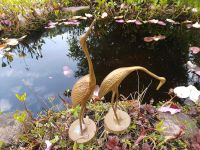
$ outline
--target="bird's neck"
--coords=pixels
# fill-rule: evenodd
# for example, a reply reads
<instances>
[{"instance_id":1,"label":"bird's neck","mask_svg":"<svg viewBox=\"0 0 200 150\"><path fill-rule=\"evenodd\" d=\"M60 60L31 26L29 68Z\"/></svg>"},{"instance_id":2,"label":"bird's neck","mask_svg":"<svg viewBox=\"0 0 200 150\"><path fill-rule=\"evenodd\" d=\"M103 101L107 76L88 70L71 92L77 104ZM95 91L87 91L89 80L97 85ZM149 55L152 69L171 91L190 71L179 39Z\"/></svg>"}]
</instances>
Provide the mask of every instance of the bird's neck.
<instances>
[{"instance_id":1,"label":"bird's neck","mask_svg":"<svg viewBox=\"0 0 200 150\"><path fill-rule=\"evenodd\" d=\"M93 66L92 61L90 57L90 55L88 51L88 49L86 43L87 42L85 42L82 47L83 50L85 55L88 62L89 70L89 74L91 81L95 82L94 81L96 82L96 80Z\"/></svg>"}]
</instances>

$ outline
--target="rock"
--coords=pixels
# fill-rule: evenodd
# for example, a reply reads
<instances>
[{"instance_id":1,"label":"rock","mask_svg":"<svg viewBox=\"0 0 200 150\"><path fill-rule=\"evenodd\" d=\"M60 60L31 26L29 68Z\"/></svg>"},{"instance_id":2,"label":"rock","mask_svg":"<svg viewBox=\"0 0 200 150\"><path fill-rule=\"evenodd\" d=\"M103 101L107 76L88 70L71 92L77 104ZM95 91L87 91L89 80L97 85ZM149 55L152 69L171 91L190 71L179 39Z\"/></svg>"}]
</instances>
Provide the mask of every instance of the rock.
<instances>
[{"instance_id":1,"label":"rock","mask_svg":"<svg viewBox=\"0 0 200 150\"><path fill-rule=\"evenodd\" d=\"M18 135L20 135L23 131L23 127L22 123L20 123L13 118L13 114L15 113L7 113L0 115L0 141L4 142L5 146L7 146L11 144L13 140L17 139Z\"/></svg>"},{"instance_id":2,"label":"rock","mask_svg":"<svg viewBox=\"0 0 200 150\"><path fill-rule=\"evenodd\" d=\"M63 13L64 12L68 12L73 14L78 13L80 12L89 10L91 8L88 6L80 6L76 7L68 7L62 8Z\"/></svg>"},{"instance_id":3,"label":"rock","mask_svg":"<svg viewBox=\"0 0 200 150\"><path fill-rule=\"evenodd\" d=\"M162 134L166 137L170 136L171 137L175 137L179 134L181 129L183 129L184 133L182 136L185 138L190 138L198 132L198 128L195 120L191 119L191 117L183 113L179 113L172 115L169 113L165 113L159 112L158 118L161 120L165 121L164 122L162 126L162 128L166 128L165 129L161 134Z\"/></svg>"}]
</instances>

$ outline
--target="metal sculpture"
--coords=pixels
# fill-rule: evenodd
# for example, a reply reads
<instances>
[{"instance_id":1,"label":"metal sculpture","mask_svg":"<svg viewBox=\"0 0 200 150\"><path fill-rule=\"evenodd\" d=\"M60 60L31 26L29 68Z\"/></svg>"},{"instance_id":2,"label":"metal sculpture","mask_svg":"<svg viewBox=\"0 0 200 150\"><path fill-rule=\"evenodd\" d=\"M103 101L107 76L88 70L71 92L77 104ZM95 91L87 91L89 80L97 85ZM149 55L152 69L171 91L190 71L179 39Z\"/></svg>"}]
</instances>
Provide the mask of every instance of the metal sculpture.
<instances>
[{"instance_id":1,"label":"metal sculpture","mask_svg":"<svg viewBox=\"0 0 200 150\"><path fill-rule=\"evenodd\" d=\"M80 37L80 45L87 59L89 67L89 74L86 75L79 79L75 84L72 90L71 96L72 100L73 106L81 105L81 111L79 115L79 119L78 119L71 124L69 131L69 135L72 140L77 142L78 143L83 143L87 142L93 138L95 134L96 130L96 126L94 122L90 119L88 118L84 118L84 113L86 108L86 104L89 99L91 99L91 97L95 88L96 84L96 80L94 72L93 66L88 50L86 40L90 33L96 21L96 19L94 19L86 33L82 34Z\"/></svg>"},{"instance_id":2,"label":"metal sculpture","mask_svg":"<svg viewBox=\"0 0 200 150\"><path fill-rule=\"evenodd\" d=\"M124 131L130 124L130 116L125 112L117 109L117 103L119 95L119 93L118 88L121 83L128 75L134 71L139 70L146 72L148 74L154 78L160 80L160 82L156 89L157 90L159 90L162 85L166 82L166 79L164 77L160 77L151 72L145 68L140 66L134 66L132 67L125 67L119 68L113 71L106 76L100 86L99 93L99 95L98 93L100 99L104 96L109 92L112 91L112 97L111 101L112 109L110 109L104 120L105 126L107 129L108 130L115 133ZM115 99L115 104L114 102Z\"/></svg>"}]
</instances>

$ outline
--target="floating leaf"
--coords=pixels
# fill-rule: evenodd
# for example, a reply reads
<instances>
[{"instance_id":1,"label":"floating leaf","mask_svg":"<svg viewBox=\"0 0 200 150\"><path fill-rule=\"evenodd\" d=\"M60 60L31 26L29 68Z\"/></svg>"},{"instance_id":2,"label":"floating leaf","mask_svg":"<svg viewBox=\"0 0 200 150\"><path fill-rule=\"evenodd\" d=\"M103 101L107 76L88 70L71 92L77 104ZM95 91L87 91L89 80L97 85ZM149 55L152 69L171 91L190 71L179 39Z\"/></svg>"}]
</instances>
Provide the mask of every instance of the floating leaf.
<instances>
[{"instance_id":1,"label":"floating leaf","mask_svg":"<svg viewBox=\"0 0 200 150\"><path fill-rule=\"evenodd\" d=\"M142 22L138 20L136 20L135 23L137 25L142 25Z\"/></svg>"},{"instance_id":2,"label":"floating leaf","mask_svg":"<svg viewBox=\"0 0 200 150\"><path fill-rule=\"evenodd\" d=\"M101 18L106 18L108 15L105 11L101 16Z\"/></svg>"},{"instance_id":3,"label":"floating leaf","mask_svg":"<svg viewBox=\"0 0 200 150\"><path fill-rule=\"evenodd\" d=\"M189 20L186 20L181 23L186 24L191 24L193 22Z\"/></svg>"},{"instance_id":4,"label":"floating leaf","mask_svg":"<svg viewBox=\"0 0 200 150\"><path fill-rule=\"evenodd\" d=\"M56 27L57 26L54 25L50 26L46 26L45 29L52 29Z\"/></svg>"},{"instance_id":5,"label":"floating leaf","mask_svg":"<svg viewBox=\"0 0 200 150\"><path fill-rule=\"evenodd\" d=\"M7 47L7 44L1 44L0 46L0 50L1 50Z\"/></svg>"},{"instance_id":6,"label":"floating leaf","mask_svg":"<svg viewBox=\"0 0 200 150\"><path fill-rule=\"evenodd\" d=\"M115 20L115 22L119 23L123 23L126 22L122 19L118 20Z\"/></svg>"},{"instance_id":7,"label":"floating leaf","mask_svg":"<svg viewBox=\"0 0 200 150\"><path fill-rule=\"evenodd\" d=\"M115 16L114 19L122 19L124 17L122 16Z\"/></svg>"},{"instance_id":8,"label":"floating leaf","mask_svg":"<svg viewBox=\"0 0 200 150\"><path fill-rule=\"evenodd\" d=\"M200 71L195 71L195 75L196 74L200 76Z\"/></svg>"},{"instance_id":9,"label":"floating leaf","mask_svg":"<svg viewBox=\"0 0 200 150\"><path fill-rule=\"evenodd\" d=\"M162 35L158 35L158 36L149 37L145 37L144 40L145 42L149 42L162 40L166 38L166 37Z\"/></svg>"},{"instance_id":10,"label":"floating leaf","mask_svg":"<svg viewBox=\"0 0 200 150\"><path fill-rule=\"evenodd\" d=\"M185 26L189 29L192 28L192 24L188 24Z\"/></svg>"},{"instance_id":11,"label":"floating leaf","mask_svg":"<svg viewBox=\"0 0 200 150\"><path fill-rule=\"evenodd\" d=\"M18 44L19 43L17 39L12 38L10 39L5 40L6 44L12 46L14 46Z\"/></svg>"},{"instance_id":12,"label":"floating leaf","mask_svg":"<svg viewBox=\"0 0 200 150\"><path fill-rule=\"evenodd\" d=\"M197 21L196 23L191 26L195 28L200 28L200 25Z\"/></svg>"},{"instance_id":13,"label":"floating leaf","mask_svg":"<svg viewBox=\"0 0 200 150\"><path fill-rule=\"evenodd\" d=\"M156 24L160 21L156 19L152 19L147 22L151 23Z\"/></svg>"},{"instance_id":14,"label":"floating leaf","mask_svg":"<svg viewBox=\"0 0 200 150\"><path fill-rule=\"evenodd\" d=\"M88 17L80 16L74 16L70 19L73 20L86 20L87 18Z\"/></svg>"},{"instance_id":15,"label":"floating leaf","mask_svg":"<svg viewBox=\"0 0 200 150\"><path fill-rule=\"evenodd\" d=\"M85 16L89 18L92 18L94 16L92 14L86 13L85 12Z\"/></svg>"},{"instance_id":16,"label":"floating leaf","mask_svg":"<svg viewBox=\"0 0 200 150\"><path fill-rule=\"evenodd\" d=\"M27 35L25 35L23 36L19 38L18 37L18 41L22 41L23 39L27 37Z\"/></svg>"},{"instance_id":17,"label":"floating leaf","mask_svg":"<svg viewBox=\"0 0 200 150\"><path fill-rule=\"evenodd\" d=\"M66 25L79 25L81 23L77 20L71 20L69 21L63 22L65 26Z\"/></svg>"},{"instance_id":18,"label":"floating leaf","mask_svg":"<svg viewBox=\"0 0 200 150\"><path fill-rule=\"evenodd\" d=\"M152 42L154 39L151 37L144 37L144 41L147 42Z\"/></svg>"},{"instance_id":19,"label":"floating leaf","mask_svg":"<svg viewBox=\"0 0 200 150\"><path fill-rule=\"evenodd\" d=\"M127 20L126 23L135 23L136 22L135 18L134 20Z\"/></svg>"},{"instance_id":20,"label":"floating leaf","mask_svg":"<svg viewBox=\"0 0 200 150\"><path fill-rule=\"evenodd\" d=\"M189 50L193 52L195 54L199 53L200 52L200 48L198 47L190 47Z\"/></svg>"},{"instance_id":21,"label":"floating leaf","mask_svg":"<svg viewBox=\"0 0 200 150\"><path fill-rule=\"evenodd\" d=\"M166 26L166 23L162 21L158 21L158 23L157 24L162 26Z\"/></svg>"}]
</instances>

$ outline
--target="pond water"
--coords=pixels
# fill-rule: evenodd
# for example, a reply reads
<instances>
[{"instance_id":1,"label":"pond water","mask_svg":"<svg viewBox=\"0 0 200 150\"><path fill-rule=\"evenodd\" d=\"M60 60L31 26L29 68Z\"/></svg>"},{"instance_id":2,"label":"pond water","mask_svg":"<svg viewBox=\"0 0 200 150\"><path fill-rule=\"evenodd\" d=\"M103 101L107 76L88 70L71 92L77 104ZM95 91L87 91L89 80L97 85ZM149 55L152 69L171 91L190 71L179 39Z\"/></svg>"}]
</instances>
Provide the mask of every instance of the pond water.
<instances>
[{"instance_id":1,"label":"pond water","mask_svg":"<svg viewBox=\"0 0 200 150\"><path fill-rule=\"evenodd\" d=\"M200 30L188 29L182 26L176 27L170 26L162 27L154 25L144 25L140 26L130 25L124 25L111 22L111 23L100 22L95 26L95 31L88 41L89 48L94 67L97 80L97 84L100 84L104 77L113 70L119 67L141 65L158 75L166 77L167 81L160 91L156 91L155 89L158 82L142 72L133 73L126 78L119 89L122 94L126 96L138 90L138 75L139 77L139 83L141 92L150 84L149 88L144 99L147 104L152 98L157 102L169 98L167 94L169 89L179 85L186 85L190 84L194 85L198 88L200 88L199 80L198 76L188 71L186 64L189 60L198 65L200 59L199 54L193 55L188 50L190 46L200 46ZM23 94L24 92L28 93L26 102L29 109L35 113L45 109L50 108L54 105L56 109L62 109L62 102L58 97L58 93L69 102L71 98L63 96L64 91L68 88L72 88L73 84L82 76L88 73L88 69L87 62L82 51L79 46L78 38L84 31L87 26L87 22L82 22L79 26L74 27L60 26L56 28L43 31L38 31L29 36L19 45L13 48L13 61L2 58L2 67L0 67L0 111L14 111L18 109L23 109L22 105L15 97L15 93ZM165 35L168 38L156 42L144 43L143 37L157 35L159 34Z\"/></svg>"}]
</instances>

